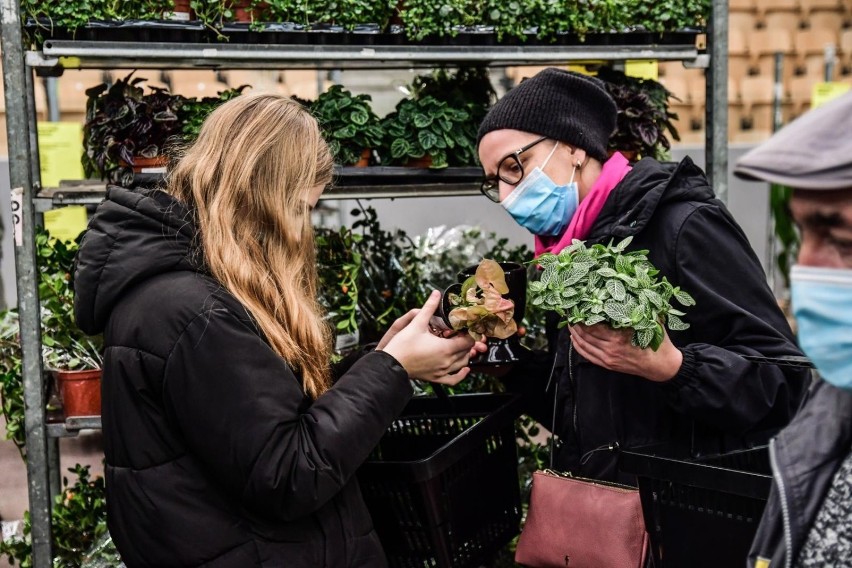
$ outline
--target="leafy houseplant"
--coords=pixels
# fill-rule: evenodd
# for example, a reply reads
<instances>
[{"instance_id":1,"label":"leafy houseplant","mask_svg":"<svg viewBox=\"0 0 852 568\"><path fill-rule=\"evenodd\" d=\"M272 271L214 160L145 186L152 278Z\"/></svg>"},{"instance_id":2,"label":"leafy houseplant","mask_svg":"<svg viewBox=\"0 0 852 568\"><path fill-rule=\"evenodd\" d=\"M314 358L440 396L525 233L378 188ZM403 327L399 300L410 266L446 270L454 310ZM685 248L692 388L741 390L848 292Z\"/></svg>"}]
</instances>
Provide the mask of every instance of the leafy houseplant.
<instances>
[{"instance_id":1,"label":"leafy houseplant","mask_svg":"<svg viewBox=\"0 0 852 568\"><path fill-rule=\"evenodd\" d=\"M165 89L153 88L151 93L145 94L141 85L146 79L132 77L132 73L111 86L104 84L88 89L86 93L88 97L84 133L84 152L82 159L85 174L128 186L133 180L132 167L144 158L150 159L159 158L165 163L164 149L172 137L180 132L181 125L178 116L185 99L178 95L172 95Z\"/></svg>"},{"instance_id":2,"label":"leafy houseplant","mask_svg":"<svg viewBox=\"0 0 852 568\"><path fill-rule=\"evenodd\" d=\"M629 237L614 246L597 244L587 248L584 242L575 239L570 247L557 254L545 253L533 261L543 268L540 280L529 285L533 305L555 311L566 320L561 324L576 324L593 325L604 322L615 328L630 328L634 330L633 343L639 347L657 349L664 339L663 324L675 331L687 329L689 325L680 319L684 313L672 307L670 301L673 296L683 306L691 306L696 303L688 293L670 284L665 277L659 279L655 278L659 271L649 262L645 250L624 252L633 237Z\"/></svg>"},{"instance_id":3,"label":"leafy houseplant","mask_svg":"<svg viewBox=\"0 0 852 568\"><path fill-rule=\"evenodd\" d=\"M497 95L491 83L488 71L484 66L463 66L452 72L443 67L435 69L431 74L416 77L412 83L411 88L414 98L422 98L429 96L446 103L453 109L465 109L470 115L471 128L475 128L482 120L490 108L497 100ZM475 141L476 130L472 129L471 135Z\"/></svg>"},{"instance_id":4,"label":"leafy houseplant","mask_svg":"<svg viewBox=\"0 0 852 568\"><path fill-rule=\"evenodd\" d=\"M478 266L474 276L469 277L460 287L460 293L450 293L448 298L451 309L447 315L451 328L457 330L466 329L475 340L485 337L505 339L517 333L517 325L514 319L514 303L510 300L502 297L509 292L503 269L495 260L485 259Z\"/></svg>"},{"instance_id":5,"label":"leafy houseplant","mask_svg":"<svg viewBox=\"0 0 852 568\"><path fill-rule=\"evenodd\" d=\"M598 77L604 81L607 90L615 101L618 110L616 131L610 139L609 145L610 149L630 153L635 153L642 157L652 157L662 160L668 159L671 144L666 134L669 133L676 140L681 139L672 122L679 117L670 111L668 100L676 97L661 84L654 80L634 78L608 68L602 68L598 73Z\"/></svg>"},{"instance_id":6,"label":"leafy houseplant","mask_svg":"<svg viewBox=\"0 0 852 568\"><path fill-rule=\"evenodd\" d=\"M437 169L444 168L450 165L476 165L475 138L471 138L468 133L471 121L469 113L463 109L455 109L431 96L426 96L421 98L404 99L398 103L395 110L384 119L382 123L385 133L382 156L391 164L408 164L411 160L427 157L431 159L430 168Z\"/></svg>"},{"instance_id":7,"label":"leafy houseplant","mask_svg":"<svg viewBox=\"0 0 852 568\"><path fill-rule=\"evenodd\" d=\"M358 317L359 313L358 304L359 300L358 283L361 267L361 256L356 249L357 244L361 239L360 235L354 235L350 229L343 227L337 231L324 228L316 229L315 238L317 250L316 260L318 268L319 292L319 300L338 335L343 334L357 334L359 327Z\"/></svg>"},{"instance_id":8,"label":"leafy houseplant","mask_svg":"<svg viewBox=\"0 0 852 568\"><path fill-rule=\"evenodd\" d=\"M193 142L197 137L200 131L202 125L207 116L221 104L238 96L249 86L243 85L238 87L222 91L215 97L205 97L201 99L185 99L182 104L178 114L180 125L180 131L184 142L187 143Z\"/></svg>"},{"instance_id":9,"label":"leafy houseplant","mask_svg":"<svg viewBox=\"0 0 852 568\"><path fill-rule=\"evenodd\" d=\"M333 85L330 89L320 95L311 106L311 111L320 123L337 163L344 166L354 165L359 162L364 154L381 145L383 134L381 122L370 106L371 96L364 94L354 95L340 85Z\"/></svg>"}]
</instances>

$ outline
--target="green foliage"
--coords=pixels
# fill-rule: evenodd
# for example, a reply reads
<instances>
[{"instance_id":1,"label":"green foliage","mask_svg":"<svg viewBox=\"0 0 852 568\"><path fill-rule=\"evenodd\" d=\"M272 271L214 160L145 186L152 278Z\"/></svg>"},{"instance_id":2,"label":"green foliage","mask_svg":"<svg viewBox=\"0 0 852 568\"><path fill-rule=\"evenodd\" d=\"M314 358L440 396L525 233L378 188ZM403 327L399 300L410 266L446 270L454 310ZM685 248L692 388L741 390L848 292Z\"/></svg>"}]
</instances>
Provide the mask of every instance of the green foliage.
<instances>
[{"instance_id":1,"label":"green foliage","mask_svg":"<svg viewBox=\"0 0 852 568\"><path fill-rule=\"evenodd\" d=\"M452 72L443 67L434 69L429 75L422 75L415 78L411 86L413 98L420 99L429 96L445 103L452 108L466 110L470 116L470 122L473 127L477 127L487 113L489 109L498 99L490 80L488 69L483 66L462 66ZM472 130L469 134L475 139L476 130Z\"/></svg>"},{"instance_id":2,"label":"green foliage","mask_svg":"<svg viewBox=\"0 0 852 568\"><path fill-rule=\"evenodd\" d=\"M615 101L618 110L616 131L610 139L609 148L613 150L630 151L638 153L642 157L652 157L662 160L669 159L670 142L666 134L668 133L676 140L681 140L673 122L679 117L670 111L669 98L678 99L660 83L654 80L633 78L610 68L601 68L598 72L598 77L605 82L606 89Z\"/></svg>"},{"instance_id":3,"label":"green foliage","mask_svg":"<svg viewBox=\"0 0 852 568\"><path fill-rule=\"evenodd\" d=\"M696 304L689 294L677 287L672 286L665 277L657 279L658 270L648 261L646 250L624 252L633 237L628 237L616 245L595 244L587 248L584 242L575 239L570 247L557 254L545 253L532 262L541 266L543 270L540 280L528 284L533 305L556 311L570 324L593 325L604 322L615 328L630 328L634 330L633 343L639 347L657 349L664 338L663 324L673 331L685 330L690 326L680 319L685 313L673 308L669 301L674 297L684 307Z\"/></svg>"},{"instance_id":4,"label":"green foliage","mask_svg":"<svg viewBox=\"0 0 852 568\"><path fill-rule=\"evenodd\" d=\"M243 85L238 87L222 91L215 97L207 97L200 99L184 99L183 103L178 114L182 136L185 143L190 143L197 139L199 132L204 121L210 113L223 103L241 95L248 85Z\"/></svg>"},{"instance_id":5,"label":"green foliage","mask_svg":"<svg viewBox=\"0 0 852 568\"><path fill-rule=\"evenodd\" d=\"M800 237L792 218L789 205L793 190L789 187L776 184L772 184L770 188L770 207L773 220L774 234L780 246L775 259L786 288L790 288L790 269L796 258L800 243Z\"/></svg>"},{"instance_id":6,"label":"green foliage","mask_svg":"<svg viewBox=\"0 0 852 568\"><path fill-rule=\"evenodd\" d=\"M445 168L450 165L467 166L476 164L475 134L471 138L472 124L468 111L461 109L455 109L431 96L414 99L404 99L397 104L396 109L383 120L382 124L385 134L382 155L388 164L404 164L413 158L432 157L431 169Z\"/></svg>"},{"instance_id":7,"label":"green foliage","mask_svg":"<svg viewBox=\"0 0 852 568\"><path fill-rule=\"evenodd\" d=\"M311 111L321 125L325 138L334 154L336 163L345 166L352 165L358 162L364 150L378 148L382 143L383 131L380 119L373 111L370 105L371 97L365 94L354 95L340 85L335 85L320 95L311 106Z\"/></svg>"},{"instance_id":8,"label":"green foliage","mask_svg":"<svg viewBox=\"0 0 852 568\"><path fill-rule=\"evenodd\" d=\"M491 337L505 339L517 333L517 325L514 319L514 301L502 297L509 292L503 269L498 262L490 259L484 259L479 264L474 276L467 278L460 288L460 294L449 293L449 304L454 307L449 313L448 317L451 327L456 330L467 329L468 333L477 341L484 337Z\"/></svg>"},{"instance_id":9,"label":"green foliage","mask_svg":"<svg viewBox=\"0 0 852 568\"><path fill-rule=\"evenodd\" d=\"M14 442L24 460L26 460L26 450L24 400L22 373L22 358L19 335L19 327L17 311L10 310L0 313L0 399L2 399L2 411L6 422L5 431L5 438Z\"/></svg>"},{"instance_id":10,"label":"green foliage","mask_svg":"<svg viewBox=\"0 0 852 568\"><path fill-rule=\"evenodd\" d=\"M150 158L164 155L164 148L180 130L181 126L178 115L185 100L181 95L171 95L166 89L152 88L150 93L144 93L142 85L147 79L133 78L133 72L111 86L106 83L87 89L86 121L84 128L84 152L81 160L87 176L97 176L125 186L132 182L133 176L131 166L135 156Z\"/></svg>"},{"instance_id":11,"label":"green foliage","mask_svg":"<svg viewBox=\"0 0 852 568\"><path fill-rule=\"evenodd\" d=\"M649 31L654 32L675 31L685 28L697 28L705 26L711 10L712 0L658 0L654 2L649 2L641 0L631 0L630 4L625 11L632 15L630 24L636 24Z\"/></svg>"},{"instance_id":12,"label":"green foliage","mask_svg":"<svg viewBox=\"0 0 852 568\"><path fill-rule=\"evenodd\" d=\"M361 255L356 249L358 243L361 239L361 235L354 235L350 229L343 227L337 231L318 227L315 232L315 240L317 249L318 285L319 300L337 334L348 334L358 332L359 326L358 318L359 314L358 304L359 300L358 281L361 268Z\"/></svg>"},{"instance_id":13,"label":"green foliage","mask_svg":"<svg viewBox=\"0 0 852 568\"><path fill-rule=\"evenodd\" d=\"M90 477L90 467L78 464L68 470L76 476L74 483L69 486L68 478L63 477L63 490L55 499L51 513L51 522L54 552L53 566L59 568L68 568L80 566L85 553L106 530L106 509L104 479L100 476L94 479ZM23 538L14 538L8 541L0 541L0 555L5 555L13 566L16 562L23 568L32 567L31 523L28 511L24 517Z\"/></svg>"}]
</instances>

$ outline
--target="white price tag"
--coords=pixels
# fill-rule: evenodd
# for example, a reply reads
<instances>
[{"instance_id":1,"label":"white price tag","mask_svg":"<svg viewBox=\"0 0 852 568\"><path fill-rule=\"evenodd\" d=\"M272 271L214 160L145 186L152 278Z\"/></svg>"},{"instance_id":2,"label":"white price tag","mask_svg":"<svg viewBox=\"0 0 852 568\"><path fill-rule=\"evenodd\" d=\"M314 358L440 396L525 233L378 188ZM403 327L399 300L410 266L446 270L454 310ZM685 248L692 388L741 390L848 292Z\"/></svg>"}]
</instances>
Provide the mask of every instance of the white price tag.
<instances>
[{"instance_id":1,"label":"white price tag","mask_svg":"<svg viewBox=\"0 0 852 568\"><path fill-rule=\"evenodd\" d=\"M22 206L22 200L23 188L18 187L11 190L11 200L12 222L14 234L14 238L15 246L19 247L23 245L22 232L22 223L23 219Z\"/></svg>"}]
</instances>

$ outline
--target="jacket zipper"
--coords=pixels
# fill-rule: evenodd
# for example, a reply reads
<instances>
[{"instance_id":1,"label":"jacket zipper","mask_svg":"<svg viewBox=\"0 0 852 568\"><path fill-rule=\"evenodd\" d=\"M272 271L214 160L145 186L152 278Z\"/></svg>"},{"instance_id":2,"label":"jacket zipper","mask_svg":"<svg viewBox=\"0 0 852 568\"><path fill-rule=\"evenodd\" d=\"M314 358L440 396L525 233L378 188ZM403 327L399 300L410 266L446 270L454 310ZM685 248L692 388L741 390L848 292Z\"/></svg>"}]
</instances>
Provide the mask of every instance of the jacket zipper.
<instances>
[{"instance_id":1,"label":"jacket zipper","mask_svg":"<svg viewBox=\"0 0 852 568\"><path fill-rule=\"evenodd\" d=\"M774 437L770 442L769 447L770 460L774 478L778 488L782 512L785 546L786 550L785 561L785 568L791 568L793 562L792 557L793 548L792 543L792 534L789 509L786 494L786 489L781 471L778 465L775 441Z\"/></svg>"}]
</instances>

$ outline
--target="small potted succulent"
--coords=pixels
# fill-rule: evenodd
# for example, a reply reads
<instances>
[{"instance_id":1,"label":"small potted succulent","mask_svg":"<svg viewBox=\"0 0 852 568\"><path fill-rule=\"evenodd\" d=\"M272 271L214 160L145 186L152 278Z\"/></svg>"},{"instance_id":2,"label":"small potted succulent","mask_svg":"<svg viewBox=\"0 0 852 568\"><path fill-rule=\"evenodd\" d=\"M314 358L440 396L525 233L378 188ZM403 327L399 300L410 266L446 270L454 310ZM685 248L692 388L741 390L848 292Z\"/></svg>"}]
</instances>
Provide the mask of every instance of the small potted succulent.
<instances>
[{"instance_id":1,"label":"small potted succulent","mask_svg":"<svg viewBox=\"0 0 852 568\"><path fill-rule=\"evenodd\" d=\"M628 328L633 330L632 343L642 348L658 349L665 337L664 326L675 332L688 329L689 325L680 318L687 314L674 308L670 302L673 297L683 306L691 306L696 303L688 293L672 285L665 277L657 278L659 272L649 261L645 250L625 252L633 237L629 237L614 245L597 244L587 247L583 241L574 240L572 245L557 254L545 253L533 261L543 269L539 280L529 284L531 303L543 309L556 311L563 319L560 325L575 324L591 325L605 323L616 329Z\"/></svg>"},{"instance_id":2,"label":"small potted succulent","mask_svg":"<svg viewBox=\"0 0 852 568\"><path fill-rule=\"evenodd\" d=\"M364 94L355 95L340 85L335 85L318 96L309 109L318 120L335 157L335 162L343 166L369 166L373 150L380 146L383 138L383 131L381 122L370 106L371 96Z\"/></svg>"},{"instance_id":3,"label":"small potted succulent","mask_svg":"<svg viewBox=\"0 0 852 568\"><path fill-rule=\"evenodd\" d=\"M172 95L166 89L154 88L146 95L141 85L146 79L133 77L133 73L111 85L102 84L87 90L88 101L84 129L84 150L82 161L86 176L94 176L127 186L133 183L133 172L150 171L163 171L168 160L164 150L174 135L179 135L181 127L179 114L185 99L178 95Z\"/></svg>"},{"instance_id":4,"label":"small potted succulent","mask_svg":"<svg viewBox=\"0 0 852 568\"><path fill-rule=\"evenodd\" d=\"M404 99L398 103L395 110L382 121L385 137L381 154L387 163L436 169L446 168L450 165L470 166L476 164L475 136L470 135L471 116L467 110L453 108L431 96L426 96L421 98Z\"/></svg>"}]
</instances>

